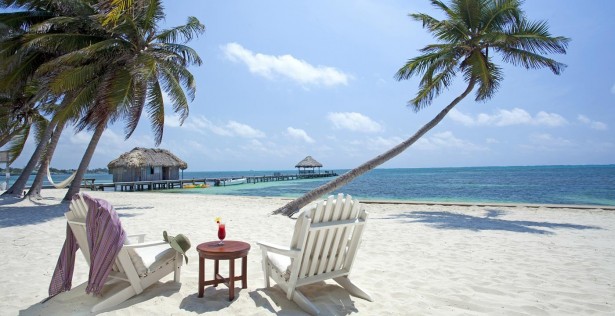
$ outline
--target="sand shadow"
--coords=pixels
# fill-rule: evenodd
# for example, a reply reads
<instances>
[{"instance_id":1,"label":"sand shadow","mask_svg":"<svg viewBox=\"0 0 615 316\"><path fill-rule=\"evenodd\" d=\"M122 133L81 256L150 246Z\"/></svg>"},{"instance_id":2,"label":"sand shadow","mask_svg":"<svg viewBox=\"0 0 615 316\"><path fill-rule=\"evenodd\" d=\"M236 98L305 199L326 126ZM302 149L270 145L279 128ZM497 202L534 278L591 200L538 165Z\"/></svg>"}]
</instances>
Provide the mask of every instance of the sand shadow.
<instances>
[{"instance_id":1,"label":"sand shadow","mask_svg":"<svg viewBox=\"0 0 615 316\"><path fill-rule=\"evenodd\" d=\"M184 311L193 312L201 314L207 312L220 311L231 306L238 298L241 292L247 290L235 287L235 297L233 301L229 301L229 295L228 288L222 285L221 286L215 287L209 286L205 288L203 297L199 298L197 293L195 293L185 297L181 302L179 308Z\"/></svg>"},{"instance_id":2,"label":"sand shadow","mask_svg":"<svg viewBox=\"0 0 615 316\"><path fill-rule=\"evenodd\" d=\"M58 204L56 205L43 205L31 207L17 207L3 206L0 210L0 228L37 224L63 217L68 208L68 204Z\"/></svg>"},{"instance_id":3,"label":"sand shadow","mask_svg":"<svg viewBox=\"0 0 615 316\"><path fill-rule=\"evenodd\" d=\"M0 228L37 224L60 218L64 218L64 213L68 211L69 207L69 203L61 203L54 205L35 203L37 205L26 207L15 207L3 205L0 209ZM136 217L143 214L139 213L130 214L124 213L120 213L118 210L118 217L125 218ZM127 210L130 208L122 208Z\"/></svg>"},{"instance_id":4,"label":"sand shadow","mask_svg":"<svg viewBox=\"0 0 615 316\"><path fill-rule=\"evenodd\" d=\"M137 206L127 205L129 206L121 205L114 205L114 209L117 211L122 210L139 210L152 209L155 207L151 206Z\"/></svg>"},{"instance_id":5,"label":"sand shadow","mask_svg":"<svg viewBox=\"0 0 615 316\"><path fill-rule=\"evenodd\" d=\"M355 307L354 300L360 300L360 298L350 296L348 292L340 286L336 284L330 284L323 281L316 283L299 287L299 289L311 302L315 304L320 311L322 315L345 315L355 314L360 311ZM250 292L249 294L256 306L270 313L280 315L308 315L294 302L287 299L286 294L281 288L274 283L273 287L267 288L260 288Z\"/></svg>"},{"instance_id":6,"label":"sand shadow","mask_svg":"<svg viewBox=\"0 0 615 316\"><path fill-rule=\"evenodd\" d=\"M118 310L126 308L130 306L149 301L161 296L169 297L180 291L181 287L181 283L177 283L173 281L162 282L158 281L149 287L145 288L143 292L115 306L108 308L96 313L91 312L92 307L101 301L101 298L86 294L85 289L87 281L71 289L70 291L61 293L47 301L46 299L27 308L19 311L19 315L51 315L63 312L70 311L70 315L96 315L102 313L116 312L122 314ZM122 282L114 286L124 287L128 285ZM110 292L105 292L104 297L110 295ZM107 285L106 291L109 286L113 287L114 285Z\"/></svg>"},{"instance_id":7,"label":"sand shadow","mask_svg":"<svg viewBox=\"0 0 615 316\"><path fill-rule=\"evenodd\" d=\"M412 211L391 216L390 218L397 219L410 223L423 223L438 229L465 230L479 231L488 230L496 230L525 233L543 234L548 235L555 233L546 229L573 229L577 230L596 229L603 229L601 227L564 223L508 220L498 218L507 212L495 209L489 209L484 217L474 216L464 214L441 211L430 212L428 211Z\"/></svg>"}]
</instances>

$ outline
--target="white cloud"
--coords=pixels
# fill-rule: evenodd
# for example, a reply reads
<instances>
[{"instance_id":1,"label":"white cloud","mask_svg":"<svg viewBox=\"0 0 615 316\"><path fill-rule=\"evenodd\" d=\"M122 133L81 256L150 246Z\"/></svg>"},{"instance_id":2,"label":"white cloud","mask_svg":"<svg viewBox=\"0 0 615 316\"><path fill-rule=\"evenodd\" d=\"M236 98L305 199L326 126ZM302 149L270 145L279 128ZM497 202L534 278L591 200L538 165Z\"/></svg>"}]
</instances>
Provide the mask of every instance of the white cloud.
<instances>
[{"instance_id":1,"label":"white cloud","mask_svg":"<svg viewBox=\"0 0 615 316\"><path fill-rule=\"evenodd\" d=\"M565 147L573 145L572 141L559 137L555 137L547 133L540 133L538 134L534 134L530 136L530 141L535 144L540 145L544 147Z\"/></svg>"},{"instance_id":2,"label":"white cloud","mask_svg":"<svg viewBox=\"0 0 615 316\"><path fill-rule=\"evenodd\" d=\"M467 126L470 126L475 125L475 119L468 115L464 114L456 109L453 109L449 112L448 117L455 121Z\"/></svg>"},{"instance_id":3,"label":"white cloud","mask_svg":"<svg viewBox=\"0 0 615 316\"><path fill-rule=\"evenodd\" d=\"M315 143L314 139L309 136L304 130L300 129L296 129L292 127L288 127L287 130L287 134L292 138L302 140L308 143Z\"/></svg>"},{"instance_id":4,"label":"white cloud","mask_svg":"<svg viewBox=\"0 0 615 316\"><path fill-rule=\"evenodd\" d=\"M238 136L246 138L261 138L265 137L265 133L261 131L251 127L251 126L234 121L229 121L229 122L226 126L232 133Z\"/></svg>"},{"instance_id":5,"label":"white cloud","mask_svg":"<svg viewBox=\"0 0 615 316\"><path fill-rule=\"evenodd\" d=\"M80 132L75 134L70 134L69 141L71 144L80 145L88 145L92 137L92 133L91 135L90 133L83 131ZM106 130L106 131L108 135L111 131L110 130Z\"/></svg>"},{"instance_id":6,"label":"white cloud","mask_svg":"<svg viewBox=\"0 0 615 316\"><path fill-rule=\"evenodd\" d=\"M182 126L179 121L179 116L175 115L165 115L164 122L165 127L169 127L173 128Z\"/></svg>"},{"instance_id":7,"label":"white cloud","mask_svg":"<svg viewBox=\"0 0 615 316\"><path fill-rule=\"evenodd\" d=\"M478 150L485 150L486 148L465 140L456 137L453 133L449 131L444 131L446 132L437 133L431 136L425 136L419 139L416 144L418 148L423 149L427 149L431 150L445 148L451 148L462 149L466 151L471 150L473 151Z\"/></svg>"},{"instance_id":8,"label":"white cloud","mask_svg":"<svg viewBox=\"0 0 615 316\"><path fill-rule=\"evenodd\" d=\"M549 113L542 111L536 115L536 116L533 121L533 124L538 125L543 125L555 127L558 126L562 126L566 124L567 124L567 120L560 115L555 113Z\"/></svg>"},{"instance_id":9,"label":"white cloud","mask_svg":"<svg viewBox=\"0 0 615 316\"><path fill-rule=\"evenodd\" d=\"M298 59L290 55L283 55L277 56L255 53L247 49L236 43L229 43L220 47L227 58L234 62L242 62L249 68L250 72L272 80L276 76L286 77L303 85L321 85L325 86L346 85L351 78L351 76L340 71L333 67L323 66L314 66L303 60Z\"/></svg>"},{"instance_id":10,"label":"white cloud","mask_svg":"<svg viewBox=\"0 0 615 316\"><path fill-rule=\"evenodd\" d=\"M199 116L191 116L180 126L176 116L165 116L165 126L173 128L183 128L188 130L191 132L197 132L205 135L207 130L208 131L217 135L230 137L235 136L247 138L262 138L266 136L265 133L248 125L234 121L230 121L225 124L216 124L212 122L205 117L201 115Z\"/></svg>"},{"instance_id":11,"label":"white cloud","mask_svg":"<svg viewBox=\"0 0 615 316\"><path fill-rule=\"evenodd\" d=\"M396 136L388 138L378 137L352 141L351 143L354 147L353 150L359 148L365 148L369 150L376 151L383 151L388 150L395 146L399 144L404 140L400 137L396 137Z\"/></svg>"},{"instance_id":12,"label":"white cloud","mask_svg":"<svg viewBox=\"0 0 615 316\"><path fill-rule=\"evenodd\" d=\"M587 117L583 115L578 115L577 120L578 118L578 121L586 125L590 126L590 128L603 131L608 129L608 128L607 124L597 121L593 121Z\"/></svg>"},{"instance_id":13,"label":"white cloud","mask_svg":"<svg viewBox=\"0 0 615 316\"><path fill-rule=\"evenodd\" d=\"M511 110L498 110L495 114L489 115L490 114L481 113L473 117L454 109L449 113L449 117L455 121L467 126L501 126L524 125L543 125L555 127L558 126L562 126L568 123L566 119L560 115L555 113L550 113L542 111L538 112L533 118L531 114L524 110L519 108L515 108Z\"/></svg>"},{"instance_id":14,"label":"white cloud","mask_svg":"<svg viewBox=\"0 0 615 316\"><path fill-rule=\"evenodd\" d=\"M369 133L382 131L381 125L374 121L370 118L360 113L354 112L335 112L327 114L327 119L332 122L336 129L345 129L349 130Z\"/></svg>"}]
</instances>

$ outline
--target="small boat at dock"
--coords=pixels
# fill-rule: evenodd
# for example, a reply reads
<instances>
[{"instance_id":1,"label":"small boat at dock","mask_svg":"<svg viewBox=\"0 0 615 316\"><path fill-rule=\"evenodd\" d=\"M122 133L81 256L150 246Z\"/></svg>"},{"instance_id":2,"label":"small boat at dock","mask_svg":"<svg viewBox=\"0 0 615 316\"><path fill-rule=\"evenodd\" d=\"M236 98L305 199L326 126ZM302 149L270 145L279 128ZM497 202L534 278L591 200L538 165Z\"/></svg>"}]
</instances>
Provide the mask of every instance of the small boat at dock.
<instances>
[{"instance_id":1,"label":"small boat at dock","mask_svg":"<svg viewBox=\"0 0 615 316\"><path fill-rule=\"evenodd\" d=\"M247 183L247 179L245 178L237 178L235 179L228 179L218 180L220 181L215 184L218 186L225 186L242 184Z\"/></svg>"}]
</instances>

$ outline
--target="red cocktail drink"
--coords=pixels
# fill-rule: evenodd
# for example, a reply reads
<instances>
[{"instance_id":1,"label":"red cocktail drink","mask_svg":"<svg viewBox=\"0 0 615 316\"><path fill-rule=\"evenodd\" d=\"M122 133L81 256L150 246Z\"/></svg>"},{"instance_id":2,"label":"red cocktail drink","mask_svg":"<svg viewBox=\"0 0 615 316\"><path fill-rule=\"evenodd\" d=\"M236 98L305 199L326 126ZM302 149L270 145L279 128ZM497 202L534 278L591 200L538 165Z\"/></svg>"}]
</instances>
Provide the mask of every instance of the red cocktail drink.
<instances>
[{"instance_id":1,"label":"red cocktail drink","mask_svg":"<svg viewBox=\"0 0 615 316\"><path fill-rule=\"evenodd\" d=\"M220 239L220 243L218 244L223 244L223 240L225 239L226 235L225 224L221 223L219 223L218 228L218 238Z\"/></svg>"}]
</instances>

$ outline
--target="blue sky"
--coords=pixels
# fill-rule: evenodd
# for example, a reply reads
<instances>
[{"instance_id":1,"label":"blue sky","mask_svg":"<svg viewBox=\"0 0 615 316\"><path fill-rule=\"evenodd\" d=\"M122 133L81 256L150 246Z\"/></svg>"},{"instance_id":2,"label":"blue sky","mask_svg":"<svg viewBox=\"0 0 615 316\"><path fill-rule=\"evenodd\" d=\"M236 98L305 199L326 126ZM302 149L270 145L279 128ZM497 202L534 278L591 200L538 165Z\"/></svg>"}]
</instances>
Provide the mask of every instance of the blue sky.
<instances>
[{"instance_id":1,"label":"blue sky","mask_svg":"<svg viewBox=\"0 0 615 316\"><path fill-rule=\"evenodd\" d=\"M197 96L191 104L188 118L181 127L169 106L161 148L169 149L189 164L188 171L255 170L289 170L307 155L311 155L329 169L351 168L383 152L411 135L466 88L462 78L457 78L451 88L439 96L429 108L416 112L405 104L417 92L418 78L399 82L392 77L406 60L417 55L419 49L435 40L406 14L420 12L442 17L426 0L404 1L357 0L351 1L246 1L165 1L167 27L184 23L189 15L195 16L208 27L205 35L189 43L204 61L203 66L190 68L197 80ZM495 97L479 104L468 96L436 127L408 150L382 166L387 168L579 164L615 164L615 63L612 58L615 51L614 20L615 2L609 0L587 1L526 1L523 7L529 20L547 20L552 34L572 38L567 55L552 56L569 66L559 77L546 70L528 70L503 64L505 78ZM102 137L90 167L106 167L108 162L135 147L154 147L154 142L149 123L144 116L133 136L125 142L122 123L111 126ZM53 168L76 168L90 139L89 133L76 134L67 127L52 161ZM26 164L33 147L31 143L13 166L20 167Z\"/></svg>"}]
</instances>

